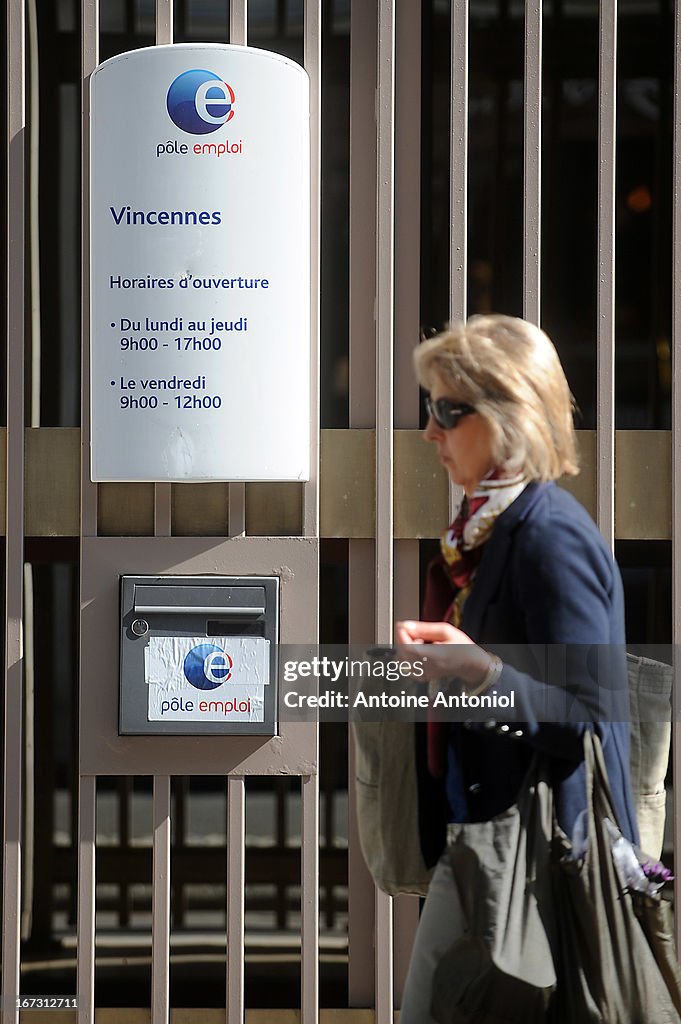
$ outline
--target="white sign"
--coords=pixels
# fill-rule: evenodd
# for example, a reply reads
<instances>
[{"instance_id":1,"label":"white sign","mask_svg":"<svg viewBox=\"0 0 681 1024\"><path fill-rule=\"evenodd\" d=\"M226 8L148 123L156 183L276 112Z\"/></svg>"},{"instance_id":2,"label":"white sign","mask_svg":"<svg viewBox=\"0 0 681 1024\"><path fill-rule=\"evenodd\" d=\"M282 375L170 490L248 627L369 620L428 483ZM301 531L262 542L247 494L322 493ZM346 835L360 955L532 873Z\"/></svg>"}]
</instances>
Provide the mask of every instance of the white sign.
<instances>
[{"instance_id":1,"label":"white sign","mask_svg":"<svg viewBox=\"0 0 681 1024\"><path fill-rule=\"evenodd\" d=\"M179 721L264 722L265 686L269 684L269 641L263 638L243 637L215 638L160 637L152 636L145 651L145 681L148 685L148 721Z\"/></svg>"},{"instance_id":2,"label":"white sign","mask_svg":"<svg viewBox=\"0 0 681 1024\"><path fill-rule=\"evenodd\" d=\"M91 476L94 481L308 480L309 476L310 390L309 81L302 67L279 55L240 46L182 44L131 51L104 62L91 76Z\"/></svg>"}]
</instances>

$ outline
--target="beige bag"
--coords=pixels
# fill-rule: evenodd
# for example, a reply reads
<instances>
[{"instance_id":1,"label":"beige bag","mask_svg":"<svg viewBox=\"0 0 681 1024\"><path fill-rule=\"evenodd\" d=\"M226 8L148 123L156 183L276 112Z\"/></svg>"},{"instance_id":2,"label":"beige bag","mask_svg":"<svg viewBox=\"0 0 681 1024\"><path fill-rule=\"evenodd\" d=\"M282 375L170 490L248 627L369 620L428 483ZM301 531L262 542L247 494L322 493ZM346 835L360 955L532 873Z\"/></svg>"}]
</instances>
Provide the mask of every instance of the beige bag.
<instances>
[{"instance_id":1,"label":"beige bag","mask_svg":"<svg viewBox=\"0 0 681 1024\"><path fill-rule=\"evenodd\" d=\"M353 726L355 745L355 765L357 812L360 843L365 860L377 886L390 895L406 894L426 895L432 872L425 865L420 847L414 745L414 724L407 722L355 722Z\"/></svg>"}]
</instances>

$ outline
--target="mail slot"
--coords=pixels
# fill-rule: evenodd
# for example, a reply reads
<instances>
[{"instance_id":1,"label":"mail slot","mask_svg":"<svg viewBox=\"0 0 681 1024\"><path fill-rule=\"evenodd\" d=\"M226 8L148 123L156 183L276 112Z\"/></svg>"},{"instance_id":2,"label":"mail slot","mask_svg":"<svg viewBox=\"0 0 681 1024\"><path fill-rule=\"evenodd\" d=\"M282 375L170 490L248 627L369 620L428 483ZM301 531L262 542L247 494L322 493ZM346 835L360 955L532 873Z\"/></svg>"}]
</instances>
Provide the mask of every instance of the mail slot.
<instances>
[{"instance_id":1,"label":"mail slot","mask_svg":"<svg viewBox=\"0 0 681 1024\"><path fill-rule=\"evenodd\" d=\"M124 735L181 734L272 735L277 733L277 645L279 625L279 577L183 576L124 576L120 578L121 635L120 640L119 734Z\"/></svg>"}]
</instances>

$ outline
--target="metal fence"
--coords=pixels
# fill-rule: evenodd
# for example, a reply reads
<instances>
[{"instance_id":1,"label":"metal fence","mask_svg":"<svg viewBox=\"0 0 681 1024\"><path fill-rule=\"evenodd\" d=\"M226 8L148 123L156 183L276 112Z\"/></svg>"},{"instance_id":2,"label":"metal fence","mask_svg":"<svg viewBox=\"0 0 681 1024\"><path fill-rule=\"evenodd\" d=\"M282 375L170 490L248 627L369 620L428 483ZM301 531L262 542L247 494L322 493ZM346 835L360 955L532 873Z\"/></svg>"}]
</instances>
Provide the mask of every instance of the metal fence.
<instances>
[{"instance_id":1,"label":"metal fence","mask_svg":"<svg viewBox=\"0 0 681 1024\"><path fill-rule=\"evenodd\" d=\"M304 0L304 61L311 80L313 306L310 312L314 344L311 405L314 477L301 491L280 492L283 527L273 527L267 496L234 483L212 494L218 524L210 531L270 571L282 548L256 533L279 533L278 541L308 541L299 622L314 641L318 599L317 546L320 537L342 537L348 544L348 639L353 643L390 642L394 617L412 617L419 602L420 537L436 535L454 498L418 448L419 394L411 372L411 352L421 324L423 210L431 180L422 180L422 5L409 0L354 0L350 33L348 430L319 432L319 328L322 3ZM207 571L204 547L189 535L194 506L183 509L176 487L162 483L145 490L91 484L87 470L89 398L83 387L81 434L41 427L27 419L24 339L30 334L27 282L31 269L27 94L24 0L8 0L6 24L6 251L5 676L3 768L2 1021L19 1021L14 999L21 991L22 876L40 872L37 847L27 869L24 846L32 776L26 771L33 713L24 683L24 588L25 537L80 536L83 615L110 565L192 566L192 571ZM598 4L598 60L597 221L596 319L597 367L595 432L580 433L585 468L577 493L592 510L606 539L661 537L672 541L672 642L681 643L681 477L676 468L681 426L681 379L674 362L681 337L681 191L678 177L681 160L681 5L660 4L661 14L674 21L672 190L671 431L615 431L616 220L618 13L616 0ZM316 734L292 737L309 757L298 756L293 769L269 749L250 761L237 753L225 769L227 795L225 1005L229 1022L244 1020L244 940L245 776L291 773L302 782L300 1019L306 1024L319 1017L319 784ZM375 1007L376 1020L387 1024L399 1002L418 910L415 899L392 900L375 890L360 856L350 787L348 929L349 1007ZM516 13L524 25L522 244L522 311L530 320L542 320L543 173L545 106L543 35L548 5L527 0ZM450 28L448 314L452 318L466 317L470 284L469 0L452 0ZM158 744L139 757L132 747L130 772L120 773L121 813L125 818L131 774L153 774L152 917L152 1022L170 1020L169 978L171 889L175 887L175 913L181 915L182 868L170 874L172 754L155 762ZM78 1024L95 1021L95 881L116 872L112 856L96 851L97 738L82 736L76 827ZM82 0L80 31L83 105L82 234L88 234L87 82L100 57L98 0ZM224 40L247 46L247 0L230 0ZM155 0L156 43L173 43L173 2ZM88 270L82 257L83 380L88 380ZM646 485L646 464L656 477L656 496L643 508L631 499ZM673 744L675 794L681 794L681 738L675 726ZM122 863L117 913L125 926L127 867ZM54 465L72 472L71 482L52 489ZM247 530L259 507L262 528ZM676 811L674 845L678 848L681 815ZM565 6L557 1L547 12L556 16ZM73 870L73 862L64 860L59 872ZM104 759L100 774L113 774Z\"/></svg>"}]
</instances>

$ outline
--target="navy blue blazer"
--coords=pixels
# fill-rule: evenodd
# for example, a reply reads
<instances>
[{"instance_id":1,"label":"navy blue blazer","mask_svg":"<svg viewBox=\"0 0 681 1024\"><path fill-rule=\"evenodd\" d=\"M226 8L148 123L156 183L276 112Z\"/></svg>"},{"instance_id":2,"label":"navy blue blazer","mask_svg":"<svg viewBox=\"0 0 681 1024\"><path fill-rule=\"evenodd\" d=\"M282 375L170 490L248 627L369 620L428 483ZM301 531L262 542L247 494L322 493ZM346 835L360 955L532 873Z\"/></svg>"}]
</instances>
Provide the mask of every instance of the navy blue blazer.
<instances>
[{"instance_id":1,"label":"navy blue blazer","mask_svg":"<svg viewBox=\"0 0 681 1024\"><path fill-rule=\"evenodd\" d=\"M515 694L514 718L501 722L502 712L477 714L478 721L451 725L446 781L434 780L427 771L425 726L416 726L416 746L421 844L427 864L435 863L444 846L447 820L486 821L513 804L536 749L549 756L559 824L569 834L586 801L582 738L586 728L595 728L600 737L620 828L633 842L639 842L629 774L629 730L623 594L620 573L600 533L582 506L566 491L552 483L532 483L498 518L484 550L471 593L464 606L461 628L476 642L501 656L505 666L494 688L499 695ZM452 602L453 590L439 558L430 564L422 615L429 620L442 619Z\"/></svg>"}]
</instances>

